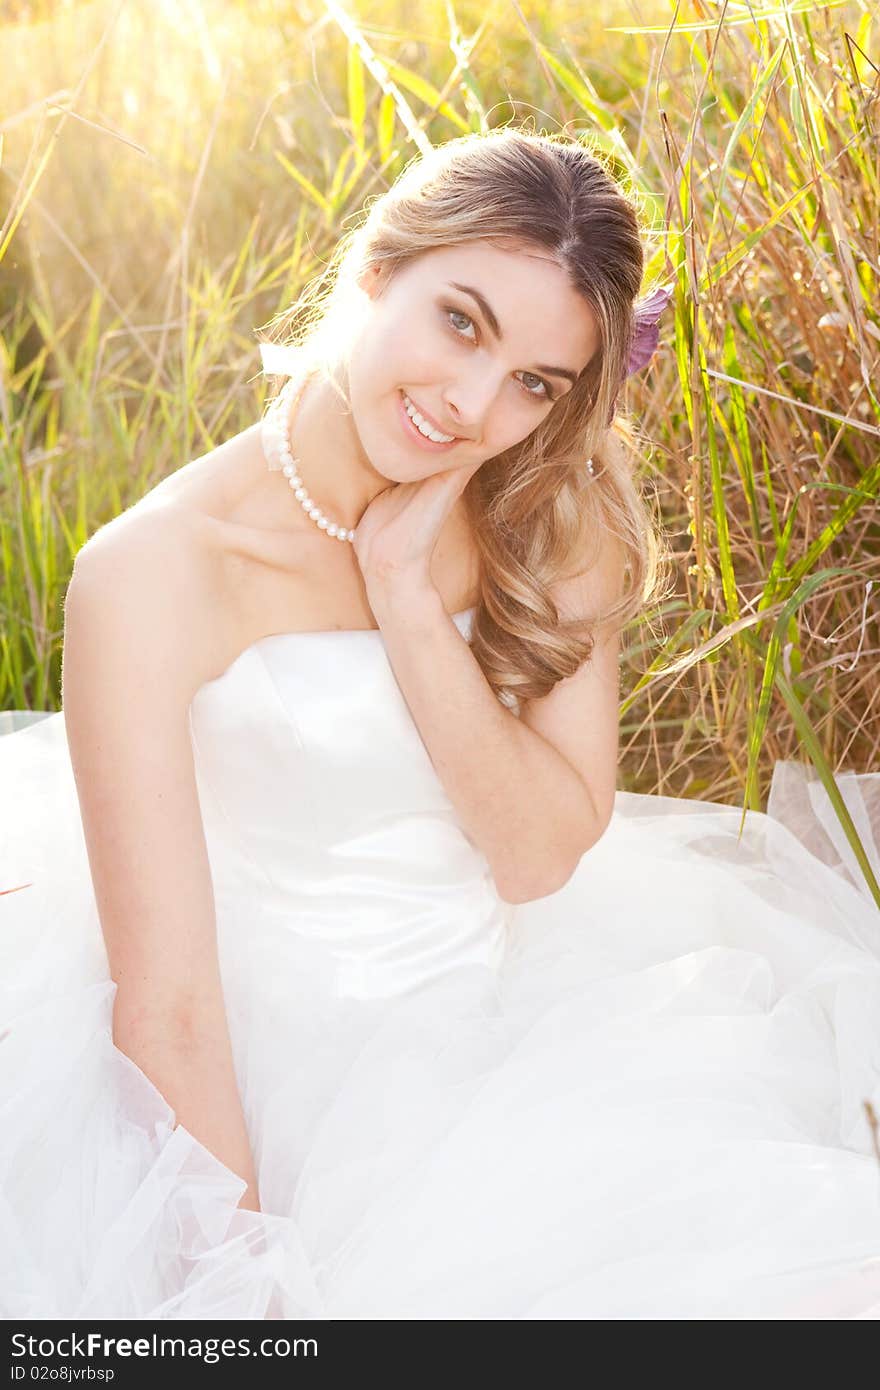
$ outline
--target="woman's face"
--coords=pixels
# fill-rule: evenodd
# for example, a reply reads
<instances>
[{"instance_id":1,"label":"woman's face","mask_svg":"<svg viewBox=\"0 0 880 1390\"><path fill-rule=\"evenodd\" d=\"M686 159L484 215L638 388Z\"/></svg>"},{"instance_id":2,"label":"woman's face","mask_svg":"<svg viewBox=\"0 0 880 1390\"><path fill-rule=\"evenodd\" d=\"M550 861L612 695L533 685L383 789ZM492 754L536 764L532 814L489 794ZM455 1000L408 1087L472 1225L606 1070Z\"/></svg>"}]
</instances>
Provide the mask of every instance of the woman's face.
<instances>
[{"instance_id":1,"label":"woman's face","mask_svg":"<svg viewBox=\"0 0 880 1390\"><path fill-rule=\"evenodd\" d=\"M353 421L367 458L377 471L394 482L417 480L458 466L470 469L528 437L567 391L601 345L595 316L556 262L539 248L505 250L481 241L430 250L387 277L374 268L360 282L369 302L351 347L348 380ZM406 417L404 396L443 433L457 438L448 448L425 447Z\"/></svg>"}]
</instances>

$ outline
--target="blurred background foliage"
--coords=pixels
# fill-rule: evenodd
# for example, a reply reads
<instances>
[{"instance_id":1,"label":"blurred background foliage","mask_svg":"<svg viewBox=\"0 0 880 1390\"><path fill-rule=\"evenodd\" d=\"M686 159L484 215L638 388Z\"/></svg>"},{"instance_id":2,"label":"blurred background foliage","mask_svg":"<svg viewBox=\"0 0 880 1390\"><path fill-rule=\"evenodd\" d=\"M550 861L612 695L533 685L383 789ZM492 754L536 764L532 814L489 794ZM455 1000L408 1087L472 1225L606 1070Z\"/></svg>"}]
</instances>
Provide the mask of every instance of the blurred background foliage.
<instances>
[{"instance_id":1,"label":"blurred background foliage","mask_svg":"<svg viewBox=\"0 0 880 1390\"><path fill-rule=\"evenodd\" d=\"M265 392L253 335L320 269L335 240L420 150L466 132L508 123L591 132L641 199L650 260L644 281L675 284L652 366L631 378L621 402L647 441L642 475L674 555L675 592L627 633L622 675L620 788L763 808L776 760L807 760L824 783L873 892L880 894L833 775L880 768L880 682L878 678L880 252L878 12L871 3L747 4L614 0L588 10L581 3L283 0L4 0L0 151L0 709L58 709L64 596L75 552L94 531L168 473L254 422Z\"/></svg>"}]
</instances>

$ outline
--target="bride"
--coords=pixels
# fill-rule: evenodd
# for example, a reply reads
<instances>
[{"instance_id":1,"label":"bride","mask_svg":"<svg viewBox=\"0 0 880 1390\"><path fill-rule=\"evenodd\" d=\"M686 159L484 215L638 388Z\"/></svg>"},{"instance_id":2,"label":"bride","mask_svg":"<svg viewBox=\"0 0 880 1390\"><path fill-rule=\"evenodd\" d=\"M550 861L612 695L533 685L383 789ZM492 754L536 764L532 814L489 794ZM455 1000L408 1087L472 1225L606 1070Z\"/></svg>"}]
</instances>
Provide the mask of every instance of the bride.
<instances>
[{"instance_id":1,"label":"bride","mask_svg":"<svg viewBox=\"0 0 880 1390\"><path fill-rule=\"evenodd\" d=\"M645 256L636 211L601 162L577 141L508 129L452 141L410 167L336 250L332 294L283 314L261 348L266 375L285 381L264 419L177 471L90 539L78 554L66 598L62 711L1 740L0 1247L0 1312L9 1317L634 1318L874 1317L880 1314L880 1175L868 1116L880 1101L880 936L876 907L823 805L796 764L777 764L771 816L712 804L617 792L620 632L659 592L662 552L635 479L617 400L624 378L651 358L666 290L639 301ZM880 778L841 776L840 787L872 853Z\"/></svg>"}]
</instances>

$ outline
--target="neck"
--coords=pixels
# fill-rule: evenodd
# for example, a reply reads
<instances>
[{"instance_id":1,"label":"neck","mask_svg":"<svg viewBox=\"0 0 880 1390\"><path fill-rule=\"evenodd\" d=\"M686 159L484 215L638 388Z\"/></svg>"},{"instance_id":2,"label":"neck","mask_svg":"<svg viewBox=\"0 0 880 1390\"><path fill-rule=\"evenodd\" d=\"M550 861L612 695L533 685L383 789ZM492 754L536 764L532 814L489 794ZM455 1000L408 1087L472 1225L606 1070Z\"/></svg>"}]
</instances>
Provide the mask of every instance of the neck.
<instances>
[{"instance_id":1,"label":"neck","mask_svg":"<svg viewBox=\"0 0 880 1390\"><path fill-rule=\"evenodd\" d=\"M390 481L374 468L364 453L351 414L341 393L347 390L347 376L344 366L334 365L331 370L332 381L317 373L308 379L298 401L289 410L287 415L290 445L297 469L310 496L330 519L346 527L355 528L372 500L390 485Z\"/></svg>"}]
</instances>

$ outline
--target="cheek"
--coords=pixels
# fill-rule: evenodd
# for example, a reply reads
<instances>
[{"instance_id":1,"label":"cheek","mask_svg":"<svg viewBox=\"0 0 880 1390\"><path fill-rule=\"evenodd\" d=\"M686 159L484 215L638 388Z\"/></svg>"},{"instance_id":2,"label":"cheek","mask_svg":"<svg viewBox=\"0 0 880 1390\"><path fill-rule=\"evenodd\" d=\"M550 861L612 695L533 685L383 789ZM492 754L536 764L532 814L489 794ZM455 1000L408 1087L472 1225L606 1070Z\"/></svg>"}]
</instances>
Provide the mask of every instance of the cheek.
<instances>
[{"instance_id":1,"label":"cheek","mask_svg":"<svg viewBox=\"0 0 880 1390\"><path fill-rule=\"evenodd\" d=\"M499 433L504 435L504 443L502 447L509 448L523 441L533 434L545 417L544 413L531 406L529 402L525 401L505 413L505 417Z\"/></svg>"}]
</instances>

